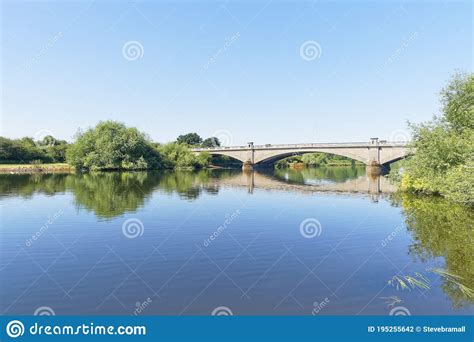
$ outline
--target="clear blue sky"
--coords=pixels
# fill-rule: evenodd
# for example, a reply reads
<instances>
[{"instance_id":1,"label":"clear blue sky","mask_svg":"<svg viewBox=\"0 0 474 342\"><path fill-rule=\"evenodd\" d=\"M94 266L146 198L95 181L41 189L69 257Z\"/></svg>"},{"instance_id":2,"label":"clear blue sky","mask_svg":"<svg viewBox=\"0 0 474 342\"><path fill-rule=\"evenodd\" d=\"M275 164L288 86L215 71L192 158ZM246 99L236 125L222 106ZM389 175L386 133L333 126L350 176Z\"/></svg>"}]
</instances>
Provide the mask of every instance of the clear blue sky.
<instances>
[{"instance_id":1,"label":"clear blue sky","mask_svg":"<svg viewBox=\"0 0 474 342\"><path fill-rule=\"evenodd\" d=\"M421 2L347 2L218 1L118 2L108 1L44 2L2 1L2 108L1 135L10 137L33 136L42 130L50 131L58 138L71 140L78 127L86 128L106 119L117 120L145 131L155 141L164 142L174 140L178 134L194 131L206 138L218 130L233 144L254 143L273 143L365 141L374 136L387 139L403 136L407 121L426 121L439 111L439 91L455 70L472 71L472 2L425 1ZM306 41L316 41L321 48L319 57L309 61L301 57L300 47ZM130 41L138 41L143 48L141 58L130 61L124 58L123 45Z\"/></svg>"}]
</instances>

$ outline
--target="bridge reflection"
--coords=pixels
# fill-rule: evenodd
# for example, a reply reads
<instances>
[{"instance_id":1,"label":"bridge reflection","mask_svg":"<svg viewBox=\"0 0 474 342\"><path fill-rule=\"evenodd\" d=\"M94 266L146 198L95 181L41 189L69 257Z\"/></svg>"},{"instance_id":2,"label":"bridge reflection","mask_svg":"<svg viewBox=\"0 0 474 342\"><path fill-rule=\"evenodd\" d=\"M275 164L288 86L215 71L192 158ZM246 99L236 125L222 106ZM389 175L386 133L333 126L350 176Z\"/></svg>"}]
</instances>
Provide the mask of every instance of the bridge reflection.
<instances>
[{"instance_id":1,"label":"bridge reflection","mask_svg":"<svg viewBox=\"0 0 474 342\"><path fill-rule=\"evenodd\" d=\"M386 177L368 172L366 174L354 179L350 179L342 182L328 182L315 185L311 184L296 184L284 179L278 177L274 174L267 174L257 171L244 171L228 177L216 179L219 185L228 186L246 187L249 193L253 193L255 189L286 191L296 191L310 194L319 192L323 192L364 194L368 194L374 202L378 201L380 194L385 193L396 192L396 187L390 183Z\"/></svg>"}]
</instances>

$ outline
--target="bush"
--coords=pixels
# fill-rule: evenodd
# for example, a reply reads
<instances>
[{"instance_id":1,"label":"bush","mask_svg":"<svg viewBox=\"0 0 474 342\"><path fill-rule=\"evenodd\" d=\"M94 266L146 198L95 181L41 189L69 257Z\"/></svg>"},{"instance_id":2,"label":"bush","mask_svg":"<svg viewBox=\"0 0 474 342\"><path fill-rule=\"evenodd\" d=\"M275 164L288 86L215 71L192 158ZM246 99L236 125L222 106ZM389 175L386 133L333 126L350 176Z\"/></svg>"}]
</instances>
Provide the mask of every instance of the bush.
<instances>
[{"instance_id":1,"label":"bush","mask_svg":"<svg viewBox=\"0 0 474 342\"><path fill-rule=\"evenodd\" d=\"M159 146L158 151L162 158L164 167L169 169L173 169L192 168L190 169L205 167L209 165L211 158L208 153L202 153L198 155L194 155L191 151L186 144L182 144L174 142Z\"/></svg>"},{"instance_id":2,"label":"bush","mask_svg":"<svg viewBox=\"0 0 474 342\"><path fill-rule=\"evenodd\" d=\"M456 74L449 84L441 93L443 108L443 114L430 122L411 126L413 133L413 140L411 144L414 154L404 165L404 173L401 179L400 186L402 190L408 191L439 194L455 201L474 206L474 177L473 173L474 139L474 74L466 75Z\"/></svg>"},{"instance_id":3,"label":"bush","mask_svg":"<svg viewBox=\"0 0 474 342\"><path fill-rule=\"evenodd\" d=\"M4 137L0 137L0 163L28 163L34 160L39 160L44 163L56 161L55 157L51 152L52 147L46 146L42 147L39 143L35 143L32 138L26 137L19 139L9 139ZM57 161L65 161L63 159Z\"/></svg>"},{"instance_id":4,"label":"bush","mask_svg":"<svg viewBox=\"0 0 474 342\"><path fill-rule=\"evenodd\" d=\"M128 128L122 123L111 121L100 122L97 126L77 135L76 142L67 149L66 158L69 164L79 169L94 170L134 170L158 168L161 163L160 156L146 136L135 128Z\"/></svg>"}]
</instances>

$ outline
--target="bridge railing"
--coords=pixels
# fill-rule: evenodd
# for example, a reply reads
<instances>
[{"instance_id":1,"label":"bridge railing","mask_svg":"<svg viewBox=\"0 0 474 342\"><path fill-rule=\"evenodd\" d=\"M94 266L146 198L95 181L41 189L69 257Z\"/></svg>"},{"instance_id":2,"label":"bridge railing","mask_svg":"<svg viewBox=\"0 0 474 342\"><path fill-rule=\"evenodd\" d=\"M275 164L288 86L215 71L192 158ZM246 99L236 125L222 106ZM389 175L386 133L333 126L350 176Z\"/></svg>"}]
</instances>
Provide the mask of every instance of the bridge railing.
<instances>
[{"instance_id":1,"label":"bridge railing","mask_svg":"<svg viewBox=\"0 0 474 342\"><path fill-rule=\"evenodd\" d=\"M292 148L296 149L301 148L320 148L343 147L362 147L385 146L407 146L408 142L404 141L395 141L391 142L385 141L379 141L376 145L369 142L362 142L340 143L313 143L291 144L273 144L257 145L253 145L253 149L277 149L281 148L286 149ZM251 148L246 145L243 146L225 146L205 148L193 148L192 151L204 151L227 150L247 150Z\"/></svg>"}]
</instances>

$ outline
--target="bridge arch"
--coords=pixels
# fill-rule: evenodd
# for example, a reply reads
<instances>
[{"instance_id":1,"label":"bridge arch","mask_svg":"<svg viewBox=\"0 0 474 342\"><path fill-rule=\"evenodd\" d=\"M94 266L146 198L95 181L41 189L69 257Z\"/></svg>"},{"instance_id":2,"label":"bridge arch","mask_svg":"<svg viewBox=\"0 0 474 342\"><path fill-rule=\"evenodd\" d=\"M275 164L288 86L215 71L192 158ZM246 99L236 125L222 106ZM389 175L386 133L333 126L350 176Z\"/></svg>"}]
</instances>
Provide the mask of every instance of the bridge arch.
<instances>
[{"instance_id":1,"label":"bridge arch","mask_svg":"<svg viewBox=\"0 0 474 342\"><path fill-rule=\"evenodd\" d=\"M243 163L247 160L247 157L239 151L227 151L223 150L225 151L209 151L208 153L212 156L224 156L232 158Z\"/></svg>"},{"instance_id":2,"label":"bridge arch","mask_svg":"<svg viewBox=\"0 0 474 342\"><path fill-rule=\"evenodd\" d=\"M254 163L257 164L266 164L273 163L279 160L287 158L293 156L297 156L310 153L322 153L336 155L345 157L366 164L368 160L368 157L362 154L353 153L346 151L344 152L331 150L319 149L313 149L309 150L305 149L306 150L299 150L280 152L282 151L276 151L272 153L265 154L265 155L258 158L255 158Z\"/></svg>"},{"instance_id":3,"label":"bridge arch","mask_svg":"<svg viewBox=\"0 0 474 342\"><path fill-rule=\"evenodd\" d=\"M380 164L383 165L387 165L395 162L399 160L404 159L410 154L408 150L409 149L403 149L401 150L396 150L392 151L392 153L385 155L380 158Z\"/></svg>"}]
</instances>

